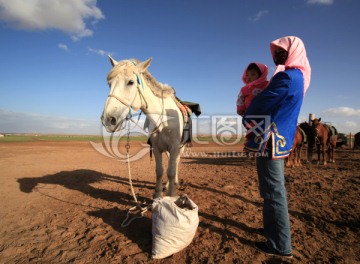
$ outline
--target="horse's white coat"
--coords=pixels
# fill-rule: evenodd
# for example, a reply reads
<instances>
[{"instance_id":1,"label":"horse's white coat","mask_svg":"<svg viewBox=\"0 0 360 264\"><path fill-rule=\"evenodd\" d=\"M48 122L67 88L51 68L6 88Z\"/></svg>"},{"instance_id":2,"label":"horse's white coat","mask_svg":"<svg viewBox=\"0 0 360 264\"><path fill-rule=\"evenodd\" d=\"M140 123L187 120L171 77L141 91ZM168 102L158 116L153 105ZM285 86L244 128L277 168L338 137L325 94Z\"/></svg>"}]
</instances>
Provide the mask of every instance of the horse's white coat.
<instances>
[{"instance_id":1,"label":"horse's white coat","mask_svg":"<svg viewBox=\"0 0 360 264\"><path fill-rule=\"evenodd\" d=\"M118 62L109 56L111 62L113 67L108 76L110 91L101 119L104 126L108 132L114 132L120 130L124 121L128 115L130 110L130 104L133 112L141 109L150 121L149 129L150 141L151 141L156 162L156 185L154 197L161 197L163 188L162 181L163 170L162 159L162 152L169 152L169 159L167 173L168 179L167 196L176 196L176 190L175 186L178 182L178 166L184 146L180 147L183 130L183 118L182 114L174 100L174 95L170 87L157 82L150 74L147 70L151 62L151 58L146 61L142 62L126 60ZM149 76L154 79L149 80ZM160 92L158 91L160 86Z\"/></svg>"}]
</instances>

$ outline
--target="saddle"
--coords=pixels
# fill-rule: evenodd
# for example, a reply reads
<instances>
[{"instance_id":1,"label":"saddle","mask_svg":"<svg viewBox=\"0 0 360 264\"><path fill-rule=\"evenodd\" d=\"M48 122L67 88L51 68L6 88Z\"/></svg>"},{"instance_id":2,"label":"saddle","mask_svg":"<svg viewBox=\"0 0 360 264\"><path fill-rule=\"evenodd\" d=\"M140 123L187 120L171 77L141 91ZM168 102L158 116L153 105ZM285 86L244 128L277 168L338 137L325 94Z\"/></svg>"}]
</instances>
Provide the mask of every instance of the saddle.
<instances>
[{"instance_id":1,"label":"saddle","mask_svg":"<svg viewBox=\"0 0 360 264\"><path fill-rule=\"evenodd\" d=\"M199 104L197 103L189 102L180 100L178 97L175 97L174 100L175 101L183 116L184 123L184 127L181 141L180 146L182 146L185 144L190 143L191 145L192 137L192 123L191 114L194 112L197 117L201 114L201 109Z\"/></svg>"},{"instance_id":2,"label":"saddle","mask_svg":"<svg viewBox=\"0 0 360 264\"><path fill-rule=\"evenodd\" d=\"M337 135L338 135L338 131L337 130L334 126L326 124L326 126L329 131L329 137L331 137Z\"/></svg>"},{"instance_id":3,"label":"saddle","mask_svg":"<svg viewBox=\"0 0 360 264\"><path fill-rule=\"evenodd\" d=\"M199 104L197 103L185 101L180 100L178 97L173 97L173 98L175 102L182 114L184 122L182 138L181 140L180 147L181 147L186 144L191 144L192 140L192 121L191 116L193 112L198 117L201 113L201 109ZM150 145L150 157L152 157L152 145L149 137L147 143L147 144ZM147 119L145 122L148 121Z\"/></svg>"}]
</instances>

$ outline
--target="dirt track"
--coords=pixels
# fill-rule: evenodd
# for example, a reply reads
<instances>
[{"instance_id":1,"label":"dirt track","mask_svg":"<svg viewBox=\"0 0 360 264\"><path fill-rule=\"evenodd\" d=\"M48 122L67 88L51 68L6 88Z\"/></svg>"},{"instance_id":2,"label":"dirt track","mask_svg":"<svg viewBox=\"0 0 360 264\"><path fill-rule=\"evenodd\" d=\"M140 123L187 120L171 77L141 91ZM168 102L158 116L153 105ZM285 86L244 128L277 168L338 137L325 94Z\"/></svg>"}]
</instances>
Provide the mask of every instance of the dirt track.
<instances>
[{"instance_id":1,"label":"dirt track","mask_svg":"<svg viewBox=\"0 0 360 264\"><path fill-rule=\"evenodd\" d=\"M101 155L92 148L89 142L33 142L29 143L0 143L0 168L1 172L0 213L0 263L145 263L281 263L279 259L269 258L253 248L252 243L265 239L255 231L261 224L261 199L258 193L254 158L228 156L230 151L238 151L239 147L220 147L216 145L200 145L192 147L192 156L182 158L179 174L184 183L177 194L186 193L199 207L200 224L193 242L184 250L164 260L151 260L151 212L147 212L145 217L134 221L129 227L122 228L121 223L125 218L127 210L134 204L129 188L126 164ZM360 180L360 152L338 150L335 155L337 163L324 166L308 164L300 168L287 168L285 172L287 185L294 259L290 263L360 263L360 204L359 200ZM150 162L148 155L131 164L134 187L139 200L150 203L155 181L155 161ZM135 151L136 147L132 146L131 151Z\"/></svg>"}]
</instances>

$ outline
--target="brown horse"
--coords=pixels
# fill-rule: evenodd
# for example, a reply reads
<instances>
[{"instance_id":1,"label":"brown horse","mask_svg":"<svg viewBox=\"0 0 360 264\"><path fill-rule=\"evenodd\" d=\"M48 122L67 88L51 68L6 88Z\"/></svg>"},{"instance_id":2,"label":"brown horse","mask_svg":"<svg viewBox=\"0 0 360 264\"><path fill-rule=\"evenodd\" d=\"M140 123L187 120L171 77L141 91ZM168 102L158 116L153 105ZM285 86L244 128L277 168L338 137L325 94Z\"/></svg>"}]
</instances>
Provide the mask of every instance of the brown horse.
<instances>
[{"instance_id":1,"label":"brown horse","mask_svg":"<svg viewBox=\"0 0 360 264\"><path fill-rule=\"evenodd\" d=\"M325 166L327 163L325 155L325 148L327 148L328 152L328 154L329 162L334 163L335 163L334 155L334 151L336 146L337 136L337 132L335 128L336 127L326 125L326 124L320 122L321 118L317 119L315 118L312 122L312 126L315 138L315 142L317 147L318 159L318 164L320 164L320 149L322 149L322 153L323 163ZM333 132L333 134L331 130L335 131Z\"/></svg>"},{"instance_id":2,"label":"brown horse","mask_svg":"<svg viewBox=\"0 0 360 264\"><path fill-rule=\"evenodd\" d=\"M306 139L305 132L299 127L301 126L297 126L293 144L292 148L288 157L286 166L289 167L302 166L300 158L301 158L301 149Z\"/></svg>"},{"instance_id":3,"label":"brown horse","mask_svg":"<svg viewBox=\"0 0 360 264\"><path fill-rule=\"evenodd\" d=\"M354 135L354 139L353 150L360 148L360 132L359 132Z\"/></svg>"},{"instance_id":4,"label":"brown horse","mask_svg":"<svg viewBox=\"0 0 360 264\"><path fill-rule=\"evenodd\" d=\"M307 154L305 158L305 162L311 162L312 160L313 151L315 143L315 137L314 139L313 129L309 123L307 122L302 122L304 123L300 123L299 126L302 130L304 132L304 136L306 137L304 140L304 144L307 144Z\"/></svg>"}]
</instances>

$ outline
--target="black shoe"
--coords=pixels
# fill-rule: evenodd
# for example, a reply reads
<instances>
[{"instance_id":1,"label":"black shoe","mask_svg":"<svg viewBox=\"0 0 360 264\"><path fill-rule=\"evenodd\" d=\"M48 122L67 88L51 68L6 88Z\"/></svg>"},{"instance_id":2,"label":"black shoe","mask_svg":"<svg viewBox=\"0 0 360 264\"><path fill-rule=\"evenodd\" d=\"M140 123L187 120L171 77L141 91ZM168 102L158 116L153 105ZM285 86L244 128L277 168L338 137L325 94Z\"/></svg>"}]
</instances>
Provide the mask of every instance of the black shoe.
<instances>
[{"instance_id":1,"label":"black shoe","mask_svg":"<svg viewBox=\"0 0 360 264\"><path fill-rule=\"evenodd\" d=\"M259 234L264 236L264 228L257 228L257 231Z\"/></svg>"},{"instance_id":2,"label":"black shoe","mask_svg":"<svg viewBox=\"0 0 360 264\"><path fill-rule=\"evenodd\" d=\"M255 242L254 244L255 248L266 254L270 256L275 256L280 257L289 258L289 259L293 257L294 256L290 253L291 254L284 254L277 252L274 251L269 248L268 247L265 242Z\"/></svg>"}]
</instances>

